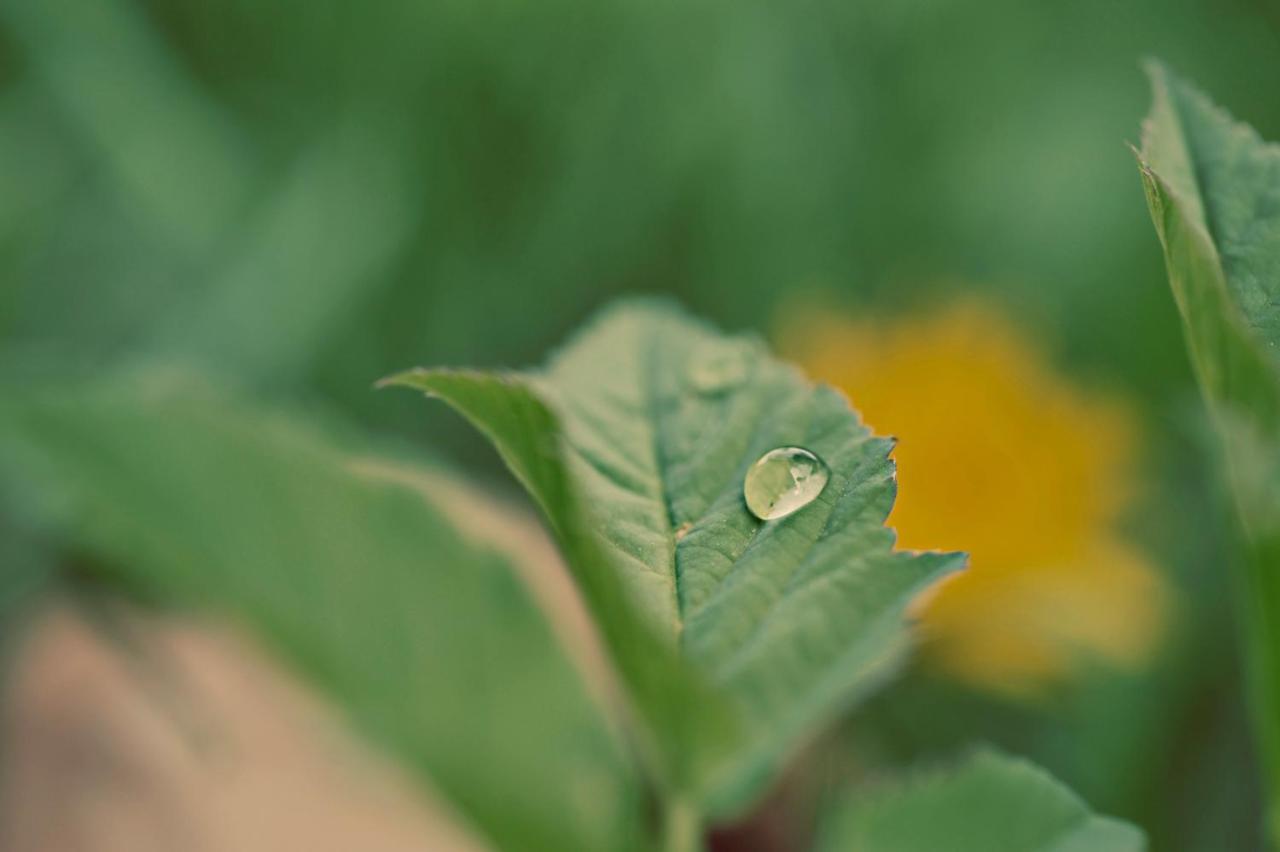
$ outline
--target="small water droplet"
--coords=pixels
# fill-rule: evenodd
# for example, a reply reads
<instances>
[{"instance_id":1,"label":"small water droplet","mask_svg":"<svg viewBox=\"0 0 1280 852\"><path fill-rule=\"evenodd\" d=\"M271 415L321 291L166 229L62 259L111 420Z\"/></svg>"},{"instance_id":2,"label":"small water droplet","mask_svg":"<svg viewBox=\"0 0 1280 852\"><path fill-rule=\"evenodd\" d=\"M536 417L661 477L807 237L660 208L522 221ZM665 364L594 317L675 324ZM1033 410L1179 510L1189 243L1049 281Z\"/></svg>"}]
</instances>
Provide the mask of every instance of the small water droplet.
<instances>
[{"instance_id":1,"label":"small water droplet","mask_svg":"<svg viewBox=\"0 0 1280 852\"><path fill-rule=\"evenodd\" d=\"M757 354L747 341L736 341L731 343L718 343L698 353L689 370L689 378L694 389L703 394L723 393L743 384L750 375L752 360Z\"/></svg>"},{"instance_id":2,"label":"small water droplet","mask_svg":"<svg viewBox=\"0 0 1280 852\"><path fill-rule=\"evenodd\" d=\"M830 479L829 467L817 456L801 447L778 447L765 453L749 469L744 479L743 494L749 510L760 520L772 520L787 516L809 504L821 494Z\"/></svg>"}]
</instances>

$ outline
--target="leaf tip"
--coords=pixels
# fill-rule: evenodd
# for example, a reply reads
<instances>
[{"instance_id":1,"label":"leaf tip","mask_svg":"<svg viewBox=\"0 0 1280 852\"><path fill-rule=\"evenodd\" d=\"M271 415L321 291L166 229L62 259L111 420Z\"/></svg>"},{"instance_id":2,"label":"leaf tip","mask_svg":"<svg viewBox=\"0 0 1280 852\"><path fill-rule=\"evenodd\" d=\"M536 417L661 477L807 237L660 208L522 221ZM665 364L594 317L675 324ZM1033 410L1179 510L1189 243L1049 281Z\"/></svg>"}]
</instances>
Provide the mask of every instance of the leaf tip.
<instances>
[{"instance_id":1,"label":"leaf tip","mask_svg":"<svg viewBox=\"0 0 1280 852\"><path fill-rule=\"evenodd\" d=\"M377 380L372 386L376 390L399 387L408 388L430 393L428 385L431 376L441 371L420 367L415 367L389 375Z\"/></svg>"},{"instance_id":2,"label":"leaf tip","mask_svg":"<svg viewBox=\"0 0 1280 852\"><path fill-rule=\"evenodd\" d=\"M412 375L419 371L422 368L414 368L409 370L403 371L385 376L375 381L372 386L374 390L380 390L393 387L406 385Z\"/></svg>"},{"instance_id":3,"label":"leaf tip","mask_svg":"<svg viewBox=\"0 0 1280 852\"><path fill-rule=\"evenodd\" d=\"M1166 83L1169 75L1169 70L1167 65L1160 59L1154 56L1145 56L1140 61L1141 68L1153 85L1162 85Z\"/></svg>"}]
</instances>

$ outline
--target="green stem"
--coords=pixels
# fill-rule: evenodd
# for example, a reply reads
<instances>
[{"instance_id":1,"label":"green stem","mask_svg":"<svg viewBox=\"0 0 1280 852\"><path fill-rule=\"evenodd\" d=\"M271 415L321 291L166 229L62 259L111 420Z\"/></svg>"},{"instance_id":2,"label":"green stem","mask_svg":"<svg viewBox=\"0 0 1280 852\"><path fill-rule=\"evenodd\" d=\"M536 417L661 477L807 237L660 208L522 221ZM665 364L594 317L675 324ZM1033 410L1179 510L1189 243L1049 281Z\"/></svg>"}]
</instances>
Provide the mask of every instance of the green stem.
<instances>
[{"instance_id":1,"label":"green stem","mask_svg":"<svg viewBox=\"0 0 1280 852\"><path fill-rule=\"evenodd\" d=\"M1247 582L1237 589L1245 639L1246 685L1263 775L1264 803L1268 849L1280 852L1280 535L1255 534L1246 546Z\"/></svg>"},{"instance_id":2,"label":"green stem","mask_svg":"<svg viewBox=\"0 0 1280 852\"><path fill-rule=\"evenodd\" d=\"M699 852L702 848L700 815L691 803L681 798L672 798L666 802L666 807L663 816L663 852Z\"/></svg>"}]
</instances>

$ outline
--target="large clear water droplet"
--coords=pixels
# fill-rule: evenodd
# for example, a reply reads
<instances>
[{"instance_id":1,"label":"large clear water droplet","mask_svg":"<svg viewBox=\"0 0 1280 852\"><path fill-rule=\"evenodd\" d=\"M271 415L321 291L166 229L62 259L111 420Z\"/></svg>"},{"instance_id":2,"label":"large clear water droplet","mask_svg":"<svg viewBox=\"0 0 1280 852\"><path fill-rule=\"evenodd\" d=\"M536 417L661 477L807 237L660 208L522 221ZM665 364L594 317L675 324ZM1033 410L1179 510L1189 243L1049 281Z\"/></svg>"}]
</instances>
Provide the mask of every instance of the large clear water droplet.
<instances>
[{"instance_id":1,"label":"large clear water droplet","mask_svg":"<svg viewBox=\"0 0 1280 852\"><path fill-rule=\"evenodd\" d=\"M764 453L749 469L744 480L743 492L748 509L759 519L769 521L787 516L809 504L821 494L830 479L829 467L818 456L801 447L779 447Z\"/></svg>"}]
</instances>

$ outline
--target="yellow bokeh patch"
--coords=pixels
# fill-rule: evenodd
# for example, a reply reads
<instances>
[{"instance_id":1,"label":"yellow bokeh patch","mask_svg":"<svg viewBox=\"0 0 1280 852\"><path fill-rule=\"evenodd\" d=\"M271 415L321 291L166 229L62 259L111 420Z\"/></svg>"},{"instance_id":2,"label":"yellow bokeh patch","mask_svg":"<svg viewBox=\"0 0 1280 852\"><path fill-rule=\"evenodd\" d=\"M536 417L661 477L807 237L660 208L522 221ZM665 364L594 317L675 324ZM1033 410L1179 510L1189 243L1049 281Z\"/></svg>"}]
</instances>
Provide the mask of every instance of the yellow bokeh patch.
<instances>
[{"instance_id":1,"label":"yellow bokeh patch","mask_svg":"<svg viewBox=\"0 0 1280 852\"><path fill-rule=\"evenodd\" d=\"M814 376L845 390L873 430L898 437L899 495L889 522L898 530L901 549L961 549L971 554L971 567L928 593L918 606L926 661L980 686L1015 695L1035 694L1097 660L1117 666L1137 666L1149 655L1160 635L1168 594L1160 578L1141 553L1116 532L1116 522L1134 499L1132 462L1137 428L1132 414L1116 400L1078 389L1052 367L1038 347L998 310L984 303L964 302L927 315L887 323L852 319L827 310L796 317L783 328L782 347Z\"/></svg>"}]
</instances>

